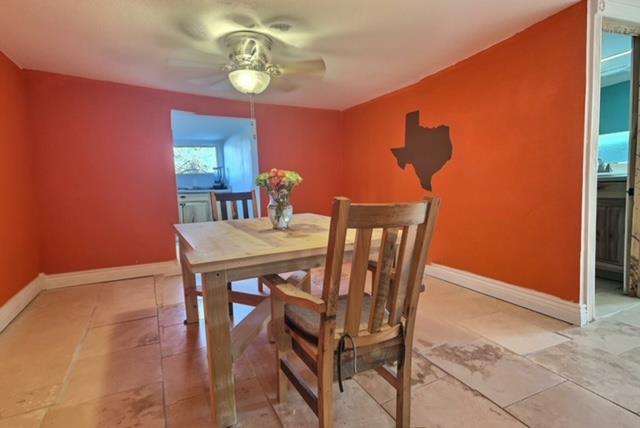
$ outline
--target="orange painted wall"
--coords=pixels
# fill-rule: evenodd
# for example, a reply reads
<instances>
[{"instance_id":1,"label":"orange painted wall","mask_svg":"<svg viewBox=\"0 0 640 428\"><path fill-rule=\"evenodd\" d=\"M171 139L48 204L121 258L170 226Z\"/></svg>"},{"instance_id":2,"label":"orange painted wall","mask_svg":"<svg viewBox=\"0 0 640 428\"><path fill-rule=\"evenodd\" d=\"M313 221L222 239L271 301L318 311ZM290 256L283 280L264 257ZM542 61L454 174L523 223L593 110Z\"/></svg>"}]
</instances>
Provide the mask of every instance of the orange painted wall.
<instances>
[{"instance_id":1,"label":"orange painted wall","mask_svg":"<svg viewBox=\"0 0 640 428\"><path fill-rule=\"evenodd\" d=\"M27 121L27 103L23 76L19 68L0 52L0 307L39 274L39 260L36 228L35 189L33 179L33 150L32 142L28 136Z\"/></svg>"},{"instance_id":2,"label":"orange painted wall","mask_svg":"<svg viewBox=\"0 0 640 428\"><path fill-rule=\"evenodd\" d=\"M37 153L36 157L42 255L44 272L53 273L163 261L176 258L172 225L178 221L170 116L172 109L211 115L249 117L249 102L237 102L150 89L27 70L26 76L30 105L30 116ZM293 196L296 211L328 213L333 195L340 193L340 175L343 150L341 115L336 111L265 105L256 105L260 166L261 170L276 167L298 170L306 180Z\"/></svg>"},{"instance_id":3,"label":"orange painted wall","mask_svg":"<svg viewBox=\"0 0 640 428\"><path fill-rule=\"evenodd\" d=\"M422 126L449 125L453 148L453 158L434 178L434 192L442 197L442 209L431 258L433 262L551 294L572 301L579 300L579 271L586 56L586 2L582 2L529 28L513 37L411 86L345 111L347 179L347 193L356 201L413 200L425 195L411 165L402 171L389 149L403 144L405 114L419 109Z\"/></svg>"}]
</instances>

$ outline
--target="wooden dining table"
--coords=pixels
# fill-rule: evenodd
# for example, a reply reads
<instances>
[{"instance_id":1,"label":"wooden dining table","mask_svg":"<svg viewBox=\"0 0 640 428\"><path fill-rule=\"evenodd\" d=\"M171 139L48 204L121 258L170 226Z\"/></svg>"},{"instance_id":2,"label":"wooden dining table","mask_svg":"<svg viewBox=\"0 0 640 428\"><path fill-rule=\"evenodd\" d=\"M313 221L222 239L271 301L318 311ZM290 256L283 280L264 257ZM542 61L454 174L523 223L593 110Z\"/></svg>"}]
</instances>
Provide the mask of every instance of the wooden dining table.
<instances>
[{"instance_id":1,"label":"wooden dining table","mask_svg":"<svg viewBox=\"0 0 640 428\"><path fill-rule=\"evenodd\" d=\"M233 371L233 361L239 357L250 342L259 334L270 318L270 306L267 296L236 292L227 290L227 282L259 277L263 275L309 269L322 266L325 260L330 221L330 217L314 214L296 214L289 230L274 230L268 218L184 224L178 224L174 226L179 238L180 258L182 269L187 324L199 322L197 298L200 290L197 288L195 274L199 273L203 275L201 292L204 302L204 312L209 374L211 407L216 427L233 426L237 421ZM231 301L255 306L254 311L233 327L227 305ZM347 261L352 251L355 235L348 232L345 253Z\"/></svg>"}]
</instances>

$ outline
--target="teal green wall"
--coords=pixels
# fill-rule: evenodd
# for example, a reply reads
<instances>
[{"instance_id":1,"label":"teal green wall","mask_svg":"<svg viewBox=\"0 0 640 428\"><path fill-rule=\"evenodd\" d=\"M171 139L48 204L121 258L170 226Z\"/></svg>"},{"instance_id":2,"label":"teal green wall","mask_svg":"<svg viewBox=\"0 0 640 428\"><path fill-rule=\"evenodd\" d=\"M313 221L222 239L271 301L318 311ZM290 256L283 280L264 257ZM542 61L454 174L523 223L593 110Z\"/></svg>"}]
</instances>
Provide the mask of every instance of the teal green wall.
<instances>
[{"instance_id":1,"label":"teal green wall","mask_svg":"<svg viewBox=\"0 0 640 428\"><path fill-rule=\"evenodd\" d=\"M600 117L600 134L606 134L614 132L628 131L630 122L630 81L625 81L620 83L602 88L601 91Z\"/></svg>"}]
</instances>

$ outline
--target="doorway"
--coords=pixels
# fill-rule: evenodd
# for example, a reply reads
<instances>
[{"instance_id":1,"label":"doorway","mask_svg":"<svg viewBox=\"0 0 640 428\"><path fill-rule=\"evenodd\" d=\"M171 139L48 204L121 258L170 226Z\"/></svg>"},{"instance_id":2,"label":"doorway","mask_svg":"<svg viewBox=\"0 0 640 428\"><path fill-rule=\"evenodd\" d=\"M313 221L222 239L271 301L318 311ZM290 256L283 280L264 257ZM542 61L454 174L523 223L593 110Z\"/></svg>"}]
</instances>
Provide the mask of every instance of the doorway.
<instances>
[{"instance_id":1,"label":"doorway","mask_svg":"<svg viewBox=\"0 0 640 428\"><path fill-rule=\"evenodd\" d=\"M255 189L255 180L258 174L258 153L255 121L251 119L216 116L199 115L190 112L172 111L171 121L174 149L174 161L176 177L179 219L181 223L205 222L213 220L213 211L211 205L211 193L247 192Z\"/></svg>"},{"instance_id":2,"label":"doorway","mask_svg":"<svg viewBox=\"0 0 640 428\"><path fill-rule=\"evenodd\" d=\"M631 238L634 213L633 204L636 123L633 119L638 101L634 75L639 74L634 60L638 55L634 36L609 30L602 31L600 54L600 89L599 112L596 221L595 318L606 317L640 304L640 299L630 296L636 280L630 274L638 267L631 256L635 252Z\"/></svg>"}]
</instances>

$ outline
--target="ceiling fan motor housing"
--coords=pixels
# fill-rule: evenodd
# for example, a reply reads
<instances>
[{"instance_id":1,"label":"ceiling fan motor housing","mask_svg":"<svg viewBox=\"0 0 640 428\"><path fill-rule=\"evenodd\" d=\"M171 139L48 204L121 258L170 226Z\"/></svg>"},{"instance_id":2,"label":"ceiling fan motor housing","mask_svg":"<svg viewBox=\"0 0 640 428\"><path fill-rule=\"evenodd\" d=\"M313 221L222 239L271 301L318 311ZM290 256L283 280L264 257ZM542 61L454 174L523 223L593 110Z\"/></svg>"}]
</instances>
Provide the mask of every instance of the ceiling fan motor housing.
<instances>
[{"instance_id":1,"label":"ceiling fan motor housing","mask_svg":"<svg viewBox=\"0 0 640 428\"><path fill-rule=\"evenodd\" d=\"M224 67L224 71L230 71L247 69L265 72L272 76L276 76L281 73L277 66L271 63L271 48L273 43L270 37L260 33L251 31L237 31L229 34L224 38L224 43L230 49L229 57L230 63Z\"/></svg>"}]
</instances>

